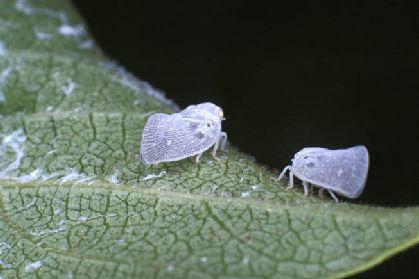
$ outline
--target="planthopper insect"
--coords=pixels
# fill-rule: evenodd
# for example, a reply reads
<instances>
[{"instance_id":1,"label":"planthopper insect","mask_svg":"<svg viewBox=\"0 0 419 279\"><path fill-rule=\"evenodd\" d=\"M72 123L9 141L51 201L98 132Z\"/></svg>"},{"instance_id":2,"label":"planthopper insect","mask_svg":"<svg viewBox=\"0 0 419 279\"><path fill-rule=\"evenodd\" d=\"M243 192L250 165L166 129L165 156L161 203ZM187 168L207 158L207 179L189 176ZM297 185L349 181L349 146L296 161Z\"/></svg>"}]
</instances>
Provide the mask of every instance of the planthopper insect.
<instances>
[{"instance_id":1,"label":"planthopper insect","mask_svg":"<svg viewBox=\"0 0 419 279\"><path fill-rule=\"evenodd\" d=\"M212 157L218 160L216 153L219 148L224 149L227 138L227 134L221 131L221 121L224 120L222 108L208 102L200 104L188 106L187 108L178 113L171 114L171 115L159 113L150 116L144 128L141 143L140 157L143 162L147 164L156 164L163 162L177 161L189 157L196 155L196 163L198 163L203 152L214 146L212 153Z\"/></svg>"},{"instance_id":2,"label":"planthopper insect","mask_svg":"<svg viewBox=\"0 0 419 279\"><path fill-rule=\"evenodd\" d=\"M283 177L287 170L289 170L289 189L293 187L293 175L302 180L305 196L309 191L309 184L320 187L318 196L322 196L324 189L328 191L335 201L339 202L333 192L338 193L346 197L352 198L356 198L363 192L369 168L369 155L366 146L356 146L345 149L330 150L325 148L319 148L315 147L305 148L295 154L294 158L291 165L286 166L280 174L277 180L279 180Z\"/></svg>"}]
</instances>

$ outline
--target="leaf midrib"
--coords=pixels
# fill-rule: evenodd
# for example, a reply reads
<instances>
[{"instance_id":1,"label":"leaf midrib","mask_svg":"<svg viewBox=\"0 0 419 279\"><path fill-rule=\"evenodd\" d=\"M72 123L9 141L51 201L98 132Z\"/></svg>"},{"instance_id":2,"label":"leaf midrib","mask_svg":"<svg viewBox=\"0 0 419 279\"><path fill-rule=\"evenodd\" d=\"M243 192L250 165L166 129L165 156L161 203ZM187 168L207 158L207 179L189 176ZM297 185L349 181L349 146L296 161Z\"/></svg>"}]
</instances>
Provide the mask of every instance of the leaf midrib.
<instances>
[{"instance_id":1,"label":"leaf midrib","mask_svg":"<svg viewBox=\"0 0 419 279\"><path fill-rule=\"evenodd\" d=\"M341 202L337 204L333 201L318 202L314 203L308 199L318 199L316 198L307 197L307 203L299 203L301 202L283 204L269 200L253 198L233 197L224 197L186 193L149 188L143 188L139 185L134 186L119 184L115 185L104 180L96 180L85 183L72 184L73 182L60 183L60 179L49 179L48 182L52 185L44 185L42 180L25 183L20 183L14 180L0 180L7 185L0 187L0 189L8 189L13 190L17 188L31 188L35 189L62 188L66 188L71 191L75 188L98 189L106 191L143 194L144 196L151 195L174 200L192 200L196 205L206 201L216 204L223 205L237 205L242 207L249 206L259 209L268 211L276 211L280 212L288 210L293 210L300 209L309 210L310 207L318 210L322 210L331 215L338 216L344 215L364 219L364 216L360 216L358 212L353 213L349 210L339 211L339 215L337 215L331 210L337 210L341 205L343 210L347 205L355 205L350 203ZM408 215L419 214L419 207L401 208L403 207L393 208L373 207L368 205L356 204L357 208L362 207L369 210L374 209L382 211L390 214L399 215L398 211L404 211L409 210ZM366 219L373 217L372 213L379 213L377 212L369 212ZM0 193L1 198L3 193Z\"/></svg>"}]
</instances>

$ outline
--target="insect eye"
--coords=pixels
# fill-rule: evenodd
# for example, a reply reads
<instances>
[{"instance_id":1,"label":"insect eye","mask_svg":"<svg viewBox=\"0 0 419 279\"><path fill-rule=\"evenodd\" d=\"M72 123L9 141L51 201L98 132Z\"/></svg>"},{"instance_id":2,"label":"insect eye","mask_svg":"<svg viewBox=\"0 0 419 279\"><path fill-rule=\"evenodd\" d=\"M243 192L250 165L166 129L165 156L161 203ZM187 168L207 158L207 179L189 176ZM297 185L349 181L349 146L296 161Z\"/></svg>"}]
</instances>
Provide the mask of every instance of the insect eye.
<instances>
[{"instance_id":1,"label":"insect eye","mask_svg":"<svg viewBox=\"0 0 419 279\"><path fill-rule=\"evenodd\" d=\"M304 156L304 160L307 160L309 157L308 156Z\"/></svg>"},{"instance_id":2,"label":"insect eye","mask_svg":"<svg viewBox=\"0 0 419 279\"><path fill-rule=\"evenodd\" d=\"M211 127L211 123L207 123L207 127Z\"/></svg>"}]
</instances>

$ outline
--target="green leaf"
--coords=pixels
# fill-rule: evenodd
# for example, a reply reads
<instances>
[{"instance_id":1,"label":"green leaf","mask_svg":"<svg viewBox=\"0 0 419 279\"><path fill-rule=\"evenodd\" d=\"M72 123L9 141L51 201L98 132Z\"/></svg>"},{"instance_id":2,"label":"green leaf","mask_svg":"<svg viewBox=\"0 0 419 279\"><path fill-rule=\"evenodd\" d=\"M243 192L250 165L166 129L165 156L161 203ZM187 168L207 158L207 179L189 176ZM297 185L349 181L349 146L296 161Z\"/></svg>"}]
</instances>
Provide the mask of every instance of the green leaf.
<instances>
[{"instance_id":1,"label":"green leaf","mask_svg":"<svg viewBox=\"0 0 419 279\"><path fill-rule=\"evenodd\" d=\"M172 277L234 277L303 278L340 277L364 270L419 241L419 208L386 208L333 202L303 195L300 189L285 192L284 184L273 181L274 174L231 147L217 163L206 154L199 165L188 159L154 167L140 164L139 147L142 130L148 116L156 112L171 112L177 108L146 84L136 80L119 67L107 60L92 43L79 17L65 0L18 1L2 0L0 4L0 175L0 277L100 277L105 278Z\"/></svg>"}]
</instances>

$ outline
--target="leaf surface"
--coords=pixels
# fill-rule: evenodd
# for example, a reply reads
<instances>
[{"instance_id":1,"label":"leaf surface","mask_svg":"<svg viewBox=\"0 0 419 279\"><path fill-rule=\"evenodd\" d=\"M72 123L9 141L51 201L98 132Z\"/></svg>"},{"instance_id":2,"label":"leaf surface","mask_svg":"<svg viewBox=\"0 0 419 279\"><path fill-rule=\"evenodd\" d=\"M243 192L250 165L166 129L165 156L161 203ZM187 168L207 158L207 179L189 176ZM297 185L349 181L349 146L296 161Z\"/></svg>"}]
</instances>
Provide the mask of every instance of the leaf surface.
<instances>
[{"instance_id":1,"label":"leaf surface","mask_svg":"<svg viewBox=\"0 0 419 279\"><path fill-rule=\"evenodd\" d=\"M155 167L142 165L139 159L140 137L147 118L155 112L174 112L176 106L147 84L137 80L102 55L88 35L83 24L68 2L62 0L26 1L0 1L0 276L4 278L37 277L91 277L112 278L164 277L191 278L203 277L297 278L340 277L366 269L419 241L419 208L386 208L333 202L303 195L301 189L285 191L284 184L273 181L274 174L231 146L228 153L222 153L219 163L206 154L199 165L188 159Z\"/></svg>"}]
</instances>

